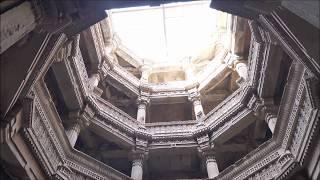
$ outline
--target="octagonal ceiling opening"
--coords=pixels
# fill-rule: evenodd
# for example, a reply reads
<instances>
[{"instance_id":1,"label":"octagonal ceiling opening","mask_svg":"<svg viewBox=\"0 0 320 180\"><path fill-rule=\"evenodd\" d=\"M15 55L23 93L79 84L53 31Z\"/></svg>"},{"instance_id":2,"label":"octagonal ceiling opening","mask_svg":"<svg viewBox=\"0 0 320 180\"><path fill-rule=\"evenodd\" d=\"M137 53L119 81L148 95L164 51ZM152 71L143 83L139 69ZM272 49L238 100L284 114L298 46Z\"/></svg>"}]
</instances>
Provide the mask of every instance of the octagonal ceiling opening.
<instances>
[{"instance_id":1,"label":"octagonal ceiling opening","mask_svg":"<svg viewBox=\"0 0 320 180\"><path fill-rule=\"evenodd\" d=\"M230 34L229 30L231 20L230 15L210 8L209 5L210 1L192 1L194 2L173 3L165 4L154 7L141 7L118 9L112 9L107 12L112 25L113 32L129 50L142 59L144 65L155 65L159 64L167 66L171 64L178 65L192 64L192 60L196 59L201 56L205 56L212 51L217 43L222 44L227 49L230 44Z\"/></svg>"}]
</instances>

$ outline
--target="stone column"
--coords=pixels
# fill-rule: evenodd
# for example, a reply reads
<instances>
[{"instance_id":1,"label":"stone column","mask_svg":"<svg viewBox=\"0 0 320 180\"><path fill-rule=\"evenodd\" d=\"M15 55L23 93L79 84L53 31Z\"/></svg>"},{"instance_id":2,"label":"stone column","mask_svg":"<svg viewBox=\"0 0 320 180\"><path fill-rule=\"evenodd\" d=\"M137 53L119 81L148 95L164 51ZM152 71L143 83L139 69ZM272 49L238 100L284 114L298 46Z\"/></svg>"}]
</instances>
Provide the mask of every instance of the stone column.
<instances>
[{"instance_id":1,"label":"stone column","mask_svg":"<svg viewBox=\"0 0 320 180\"><path fill-rule=\"evenodd\" d=\"M138 106L137 115L137 121L142 122L140 123L145 123L146 118L146 114L147 104L149 103L149 99L142 97L144 98L139 97L137 101Z\"/></svg>"},{"instance_id":2,"label":"stone column","mask_svg":"<svg viewBox=\"0 0 320 180\"><path fill-rule=\"evenodd\" d=\"M243 61L236 60L234 63L234 65L235 69L240 77L240 78L241 79L236 81L242 82L247 80L247 72L248 74L247 64Z\"/></svg>"},{"instance_id":3,"label":"stone column","mask_svg":"<svg viewBox=\"0 0 320 180\"><path fill-rule=\"evenodd\" d=\"M142 180L143 178L143 165L144 157L144 153L134 153L132 158L133 160L132 164L131 177L134 180Z\"/></svg>"},{"instance_id":4,"label":"stone column","mask_svg":"<svg viewBox=\"0 0 320 180\"><path fill-rule=\"evenodd\" d=\"M204 135L197 137L198 149L198 150L200 153L201 159L202 157L206 164L206 166L208 177L210 179L215 177L218 176L219 172L218 166L215 158L215 154L214 143L212 140L212 138L210 138L208 134L204 134Z\"/></svg>"},{"instance_id":5,"label":"stone column","mask_svg":"<svg viewBox=\"0 0 320 180\"><path fill-rule=\"evenodd\" d=\"M207 155L206 158L206 164L208 176L209 179L213 178L219 175L219 171L217 163L215 158L214 155Z\"/></svg>"},{"instance_id":6,"label":"stone column","mask_svg":"<svg viewBox=\"0 0 320 180\"><path fill-rule=\"evenodd\" d=\"M193 102L194 112L197 120L201 118L203 115L204 117L204 113L200 98L201 97L196 97L198 98L194 98Z\"/></svg>"},{"instance_id":7,"label":"stone column","mask_svg":"<svg viewBox=\"0 0 320 180\"><path fill-rule=\"evenodd\" d=\"M100 77L98 73L94 73L96 74L91 75L90 79L89 79L91 87L93 87L93 88L98 86L100 79Z\"/></svg>"},{"instance_id":8,"label":"stone column","mask_svg":"<svg viewBox=\"0 0 320 180\"><path fill-rule=\"evenodd\" d=\"M73 122L69 124L68 123L66 130L66 134L72 147L74 147L75 144L80 133L81 127L80 123L78 122Z\"/></svg>"},{"instance_id":9,"label":"stone column","mask_svg":"<svg viewBox=\"0 0 320 180\"><path fill-rule=\"evenodd\" d=\"M200 95L198 91L196 91L191 93L190 92L189 98L190 102L191 100L193 104L194 113L196 117L196 120L199 120L203 115L204 117L204 113L203 108L201 102Z\"/></svg>"},{"instance_id":10,"label":"stone column","mask_svg":"<svg viewBox=\"0 0 320 180\"><path fill-rule=\"evenodd\" d=\"M250 41L250 39L246 37L248 33L248 24L246 19L240 17L234 16L232 16L232 27L231 46L231 53L237 56L242 57L246 54L246 48Z\"/></svg>"},{"instance_id":11,"label":"stone column","mask_svg":"<svg viewBox=\"0 0 320 180\"><path fill-rule=\"evenodd\" d=\"M151 71L151 67L144 65L145 66L141 67L141 72L142 72L140 81L142 85L143 84L147 84L148 83L148 79Z\"/></svg>"},{"instance_id":12,"label":"stone column","mask_svg":"<svg viewBox=\"0 0 320 180\"><path fill-rule=\"evenodd\" d=\"M265 119L267 124L268 124L268 126L272 133L274 133L275 126L277 121L277 119L276 115L271 114L267 114Z\"/></svg>"},{"instance_id":13,"label":"stone column","mask_svg":"<svg viewBox=\"0 0 320 180\"><path fill-rule=\"evenodd\" d=\"M71 145L73 147L75 146L76 142L81 130L82 129L89 125L89 122L88 122L76 112L74 114L73 112L69 114L69 118L66 123L66 126L65 131Z\"/></svg>"}]
</instances>

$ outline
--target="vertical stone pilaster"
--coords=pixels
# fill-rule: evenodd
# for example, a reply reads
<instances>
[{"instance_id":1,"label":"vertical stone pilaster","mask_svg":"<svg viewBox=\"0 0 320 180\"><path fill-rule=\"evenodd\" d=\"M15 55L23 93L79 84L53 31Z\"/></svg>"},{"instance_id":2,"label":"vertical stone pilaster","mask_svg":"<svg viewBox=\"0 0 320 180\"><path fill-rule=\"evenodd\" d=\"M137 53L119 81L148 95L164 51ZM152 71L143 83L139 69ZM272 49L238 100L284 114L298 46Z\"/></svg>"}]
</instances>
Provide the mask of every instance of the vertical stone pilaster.
<instances>
[{"instance_id":1,"label":"vertical stone pilaster","mask_svg":"<svg viewBox=\"0 0 320 180\"><path fill-rule=\"evenodd\" d=\"M219 171L217 162L216 161L215 157L212 153L211 155L206 155L206 163L208 178L210 179L215 177L219 175Z\"/></svg>"},{"instance_id":2,"label":"vertical stone pilaster","mask_svg":"<svg viewBox=\"0 0 320 180\"><path fill-rule=\"evenodd\" d=\"M68 124L66 130L66 134L72 147L74 147L78 137L80 133L81 127L80 123L78 122L72 122Z\"/></svg>"},{"instance_id":3,"label":"vertical stone pilaster","mask_svg":"<svg viewBox=\"0 0 320 180\"><path fill-rule=\"evenodd\" d=\"M203 109L201 102L200 96L200 92L199 94L198 90L196 90L190 93L189 94L189 98L188 96L189 101L192 101L193 105L194 112L196 119L197 120L198 120L205 115Z\"/></svg>"},{"instance_id":4,"label":"vertical stone pilaster","mask_svg":"<svg viewBox=\"0 0 320 180\"><path fill-rule=\"evenodd\" d=\"M139 97L137 101L138 106L137 115L137 121L142 122L140 123L145 123L146 119L146 112L147 106L150 101L148 98L144 97Z\"/></svg>"},{"instance_id":5,"label":"vertical stone pilaster","mask_svg":"<svg viewBox=\"0 0 320 180\"><path fill-rule=\"evenodd\" d=\"M81 130L88 126L90 122L87 119L93 117L94 113L90 111L92 110L86 106L81 114L79 114L79 111L71 112L69 114L69 118L65 124L65 131L68 138L71 146L74 147L78 138L79 134L80 134Z\"/></svg>"},{"instance_id":6,"label":"vertical stone pilaster","mask_svg":"<svg viewBox=\"0 0 320 180\"><path fill-rule=\"evenodd\" d=\"M274 133L274 130L276 125L277 119L276 115L271 114L267 114L265 120L268 125L269 128L272 133Z\"/></svg>"},{"instance_id":7,"label":"vertical stone pilaster","mask_svg":"<svg viewBox=\"0 0 320 180\"><path fill-rule=\"evenodd\" d=\"M98 73L94 73L96 74L91 75L90 80L89 78L90 84L93 88L98 86L100 79L100 77Z\"/></svg>"},{"instance_id":8,"label":"vertical stone pilaster","mask_svg":"<svg viewBox=\"0 0 320 180\"><path fill-rule=\"evenodd\" d=\"M200 153L201 158L203 158L204 162L205 162L208 176L209 179L213 178L219 175L219 171L215 156L215 151L213 143L210 139L209 135L207 134L203 134L198 137L197 136L198 150Z\"/></svg>"},{"instance_id":9,"label":"vertical stone pilaster","mask_svg":"<svg viewBox=\"0 0 320 180\"><path fill-rule=\"evenodd\" d=\"M151 71L151 68L149 66L145 65L142 67L141 68L141 72L142 72L140 81L142 85L143 84L147 84L148 83L148 79Z\"/></svg>"},{"instance_id":10,"label":"vertical stone pilaster","mask_svg":"<svg viewBox=\"0 0 320 180\"><path fill-rule=\"evenodd\" d=\"M240 84L245 81L247 80L248 72L247 63L246 65L245 61L243 61L235 60L234 63L234 67L240 78L240 79L236 81Z\"/></svg>"},{"instance_id":11,"label":"vertical stone pilaster","mask_svg":"<svg viewBox=\"0 0 320 180\"><path fill-rule=\"evenodd\" d=\"M145 153L143 152L139 152L135 151L131 153L132 164L131 177L134 180L142 180L143 178L143 166L145 157Z\"/></svg>"},{"instance_id":12,"label":"vertical stone pilaster","mask_svg":"<svg viewBox=\"0 0 320 180\"><path fill-rule=\"evenodd\" d=\"M141 159L134 159L132 163L132 168L131 175L132 179L137 180L142 180L143 178L143 160Z\"/></svg>"}]
</instances>

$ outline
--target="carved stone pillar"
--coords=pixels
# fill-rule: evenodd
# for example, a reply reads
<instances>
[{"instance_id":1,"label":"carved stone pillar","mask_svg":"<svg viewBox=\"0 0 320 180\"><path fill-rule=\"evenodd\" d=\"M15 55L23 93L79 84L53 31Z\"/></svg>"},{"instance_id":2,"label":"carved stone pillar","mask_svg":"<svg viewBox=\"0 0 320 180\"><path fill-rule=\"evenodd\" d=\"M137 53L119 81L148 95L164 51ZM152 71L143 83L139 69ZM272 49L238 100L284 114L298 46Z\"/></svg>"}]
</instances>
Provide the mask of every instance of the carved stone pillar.
<instances>
[{"instance_id":1,"label":"carved stone pillar","mask_svg":"<svg viewBox=\"0 0 320 180\"><path fill-rule=\"evenodd\" d=\"M215 154L213 142L210 139L208 134L204 134L198 137L197 136L198 150L200 153L200 155L204 160L206 164L206 166L208 177L209 179L216 177L219 173L219 171L217 163L215 158Z\"/></svg>"},{"instance_id":2,"label":"carved stone pillar","mask_svg":"<svg viewBox=\"0 0 320 180\"><path fill-rule=\"evenodd\" d=\"M143 178L143 163L145 154L142 152L136 152L132 153L132 163L131 178L134 180L142 180Z\"/></svg>"},{"instance_id":3,"label":"carved stone pillar","mask_svg":"<svg viewBox=\"0 0 320 180\"><path fill-rule=\"evenodd\" d=\"M188 98L190 102L191 100L193 104L194 113L197 121L198 120L203 116L204 116L204 113L203 108L201 102L200 95L198 91L197 91L190 93L190 94Z\"/></svg>"},{"instance_id":4,"label":"carved stone pillar","mask_svg":"<svg viewBox=\"0 0 320 180\"><path fill-rule=\"evenodd\" d=\"M206 165L208 177L210 179L215 177L219 175L219 171L217 162L216 161L215 156L212 154L208 155L206 155Z\"/></svg>"},{"instance_id":5,"label":"carved stone pillar","mask_svg":"<svg viewBox=\"0 0 320 180\"><path fill-rule=\"evenodd\" d=\"M246 19L240 17L234 16L232 16L232 21L233 19L232 26L232 30L231 49L231 53L235 55L243 58L246 53L245 51L247 51L246 48L251 39L247 38L246 38L248 31L248 24Z\"/></svg>"},{"instance_id":6,"label":"carved stone pillar","mask_svg":"<svg viewBox=\"0 0 320 180\"><path fill-rule=\"evenodd\" d=\"M235 69L240 77L240 80L236 80L239 82L237 83L240 83L247 80L247 70L248 72L247 64L243 61L236 60L234 63L234 65Z\"/></svg>"},{"instance_id":7,"label":"carved stone pillar","mask_svg":"<svg viewBox=\"0 0 320 180\"><path fill-rule=\"evenodd\" d=\"M137 101L138 105L137 116L137 121L142 122L140 123L145 123L146 118L146 114L147 104L148 104L150 100L147 98L143 97L139 97Z\"/></svg>"},{"instance_id":8,"label":"carved stone pillar","mask_svg":"<svg viewBox=\"0 0 320 180\"><path fill-rule=\"evenodd\" d=\"M265 119L267 124L268 124L268 126L271 132L274 133L275 126L277 121L277 119L276 115L271 114L267 114Z\"/></svg>"},{"instance_id":9,"label":"carved stone pillar","mask_svg":"<svg viewBox=\"0 0 320 180\"><path fill-rule=\"evenodd\" d=\"M151 68L148 66L143 66L141 69L142 74L141 75L141 79L140 80L142 84L144 84L148 83L148 79L150 74Z\"/></svg>"},{"instance_id":10,"label":"carved stone pillar","mask_svg":"<svg viewBox=\"0 0 320 180\"><path fill-rule=\"evenodd\" d=\"M76 142L81 130L82 129L89 125L89 122L88 122L82 117L76 113L70 113L69 116L68 122L66 122L66 129L65 127L66 134L72 147L74 147L76 143Z\"/></svg>"},{"instance_id":11,"label":"carved stone pillar","mask_svg":"<svg viewBox=\"0 0 320 180\"><path fill-rule=\"evenodd\" d=\"M200 119L203 115L204 117L204 113L200 98L201 97L196 97L198 98L194 98L193 101L194 112L197 120Z\"/></svg>"},{"instance_id":12,"label":"carved stone pillar","mask_svg":"<svg viewBox=\"0 0 320 180\"><path fill-rule=\"evenodd\" d=\"M68 124L66 130L66 134L72 147L74 147L75 144L80 133L81 127L80 123L78 122L73 122Z\"/></svg>"},{"instance_id":13,"label":"carved stone pillar","mask_svg":"<svg viewBox=\"0 0 320 180\"><path fill-rule=\"evenodd\" d=\"M100 77L98 73L94 73L96 74L91 75L90 80L89 78L90 84L93 88L98 86L100 79Z\"/></svg>"}]
</instances>

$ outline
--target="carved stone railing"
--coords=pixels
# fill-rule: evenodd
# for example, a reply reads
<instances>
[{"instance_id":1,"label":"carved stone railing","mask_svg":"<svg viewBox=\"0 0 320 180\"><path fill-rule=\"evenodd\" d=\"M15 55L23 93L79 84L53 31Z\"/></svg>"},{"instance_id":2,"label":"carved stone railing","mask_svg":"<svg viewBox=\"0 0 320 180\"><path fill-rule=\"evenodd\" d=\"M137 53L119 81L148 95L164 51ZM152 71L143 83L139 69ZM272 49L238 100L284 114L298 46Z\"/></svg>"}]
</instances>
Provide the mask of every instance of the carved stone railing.
<instances>
[{"instance_id":1,"label":"carved stone railing","mask_svg":"<svg viewBox=\"0 0 320 180\"><path fill-rule=\"evenodd\" d=\"M212 83L210 82L217 82L213 84L215 85L217 84L226 78L232 71L228 66L227 64L214 63L212 64L208 64L212 66L208 67L206 67L205 71L198 75L197 80L198 78L197 82L199 83L199 89L200 91L204 89ZM214 65L216 66L213 66Z\"/></svg>"},{"instance_id":2,"label":"carved stone railing","mask_svg":"<svg viewBox=\"0 0 320 180\"><path fill-rule=\"evenodd\" d=\"M104 113L114 119L112 120L119 123L124 123L122 124L131 127L136 128L139 126L140 122L139 122L135 119L118 108L114 106L110 103L103 99L103 98L95 96L96 101L95 102L98 106L99 110L98 108L99 113Z\"/></svg>"},{"instance_id":3,"label":"carved stone railing","mask_svg":"<svg viewBox=\"0 0 320 180\"><path fill-rule=\"evenodd\" d=\"M245 95L246 96L250 91L250 87L246 86L242 86L234 92L223 101L206 115L204 119L204 123L209 126L217 126L223 119L223 117L226 117L232 115L234 111L235 111L242 106L244 105L241 103Z\"/></svg>"},{"instance_id":4,"label":"carved stone railing","mask_svg":"<svg viewBox=\"0 0 320 180\"><path fill-rule=\"evenodd\" d=\"M190 136L194 130L195 126L198 122L197 122L194 120L190 120L188 121L181 121L169 122L165 122L149 123L145 124L147 130L153 137L158 136L172 135L173 136Z\"/></svg>"},{"instance_id":5,"label":"carved stone railing","mask_svg":"<svg viewBox=\"0 0 320 180\"><path fill-rule=\"evenodd\" d=\"M119 109L107 102L101 98L97 97L93 98L93 97L88 98L90 105L94 107L96 114L96 115L91 121L96 128L101 128L101 130L106 132L107 133L111 133L115 135L122 142L128 144L129 146L134 145L135 132L139 130L140 123Z\"/></svg>"},{"instance_id":6,"label":"carved stone railing","mask_svg":"<svg viewBox=\"0 0 320 180\"><path fill-rule=\"evenodd\" d=\"M125 79L126 77L126 80L130 82L136 87L138 87L140 84L140 80L130 73L125 69L120 66L116 66L118 65L114 66L113 70L118 74L124 77Z\"/></svg>"},{"instance_id":7,"label":"carved stone railing","mask_svg":"<svg viewBox=\"0 0 320 180\"><path fill-rule=\"evenodd\" d=\"M139 94L139 89L140 81L134 76L118 65L112 65L112 67L106 67L102 68L103 72L105 77L107 77L106 80L110 83L116 86L118 85L119 86L124 88L124 93L128 94L126 95L137 97ZM107 66L105 63L104 66Z\"/></svg>"},{"instance_id":8,"label":"carved stone railing","mask_svg":"<svg viewBox=\"0 0 320 180\"><path fill-rule=\"evenodd\" d=\"M171 97L187 97L189 94L187 90L183 90L175 89L177 90L163 91L153 91L149 93L149 98L152 99L166 98Z\"/></svg>"}]
</instances>

